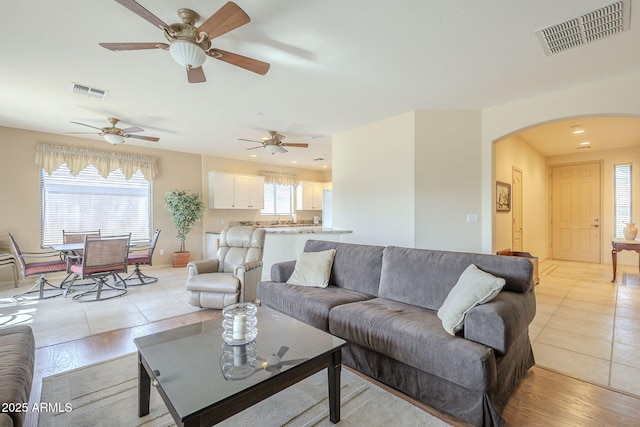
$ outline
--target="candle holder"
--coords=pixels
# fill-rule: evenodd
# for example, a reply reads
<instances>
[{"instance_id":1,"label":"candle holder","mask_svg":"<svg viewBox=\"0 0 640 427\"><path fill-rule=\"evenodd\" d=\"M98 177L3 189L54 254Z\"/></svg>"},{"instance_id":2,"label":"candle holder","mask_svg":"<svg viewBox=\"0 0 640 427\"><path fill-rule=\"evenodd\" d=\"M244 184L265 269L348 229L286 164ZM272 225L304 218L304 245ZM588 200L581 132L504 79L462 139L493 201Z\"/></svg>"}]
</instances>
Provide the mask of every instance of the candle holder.
<instances>
[{"instance_id":1,"label":"candle holder","mask_svg":"<svg viewBox=\"0 0 640 427\"><path fill-rule=\"evenodd\" d=\"M223 320L222 324L223 328L222 338L225 343L231 345L241 345L246 344L256 339L258 331L256 327L257 323L256 315L257 311L256 305L252 303L237 303L225 307L222 312Z\"/></svg>"},{"instance_id":2,"label":"candle holder","mask_svg":"<svg viewBox=\"0 0 640 427\"><path fill-rule=\"evenodd\" d=\"M228 381L236 381L246 379L253 375L256 371L256 360L257 354L255 341L247 344L233 345L223 344L223 353L221 357L220 363L223 376Z\"/></svg>"}]
</instances>

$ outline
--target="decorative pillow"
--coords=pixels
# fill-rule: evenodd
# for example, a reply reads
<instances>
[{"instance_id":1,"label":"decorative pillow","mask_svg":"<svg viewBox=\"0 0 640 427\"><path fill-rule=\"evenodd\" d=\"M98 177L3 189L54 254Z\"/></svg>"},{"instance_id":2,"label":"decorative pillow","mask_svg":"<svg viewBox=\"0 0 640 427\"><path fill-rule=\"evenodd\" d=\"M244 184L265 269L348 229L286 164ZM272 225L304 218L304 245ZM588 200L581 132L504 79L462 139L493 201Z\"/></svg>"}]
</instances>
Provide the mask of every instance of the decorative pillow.
<instances>
[{"instance_id":1,"label":"decorative pillow","mask_svg":"<svg viewBox=\"0 0 640 427\"><path fill-rule=\"evenodd\" d=\"M330 250L315 252L305 252L301 253L296 263L294 271L287 283L295 285L315 287L327 287L336 250L331 248Z\"/></svg>"},{"instance_id":2,"label":"decorative pillow","mask_svg":"<svg viewBox=\"0 0 640 427\"><path fill-rule=\"evenodd\" d=\"M456 284L451 290L437 313L442 322L443 327L449 334L454 335L463 328L463 324L466 313L474 307L481 304L491 301L501 290L505 284L505 279L496 277L479 269L472 263L461 275Z\"/></svg>"}]
</instances>

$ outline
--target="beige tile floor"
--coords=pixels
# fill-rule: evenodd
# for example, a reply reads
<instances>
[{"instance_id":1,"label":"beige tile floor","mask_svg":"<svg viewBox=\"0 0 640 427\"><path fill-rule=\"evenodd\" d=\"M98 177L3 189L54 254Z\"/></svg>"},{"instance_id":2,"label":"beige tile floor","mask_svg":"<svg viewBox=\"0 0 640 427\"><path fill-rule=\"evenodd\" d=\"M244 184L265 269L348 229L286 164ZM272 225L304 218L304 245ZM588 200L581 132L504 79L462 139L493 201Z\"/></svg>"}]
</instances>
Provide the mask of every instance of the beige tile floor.
<instances>
[{"instance_id":1,"label":"beige tile floor","mask_svg":"<svg viewBox=\"0 0 640 427\"><path fill-rule=\"evenodd\" d=\"M530 328L530 332L537 364L577 378L640 396L640 277L636 266L620 266L616 285L611 283L611 266L557 261L543 261L539 267L541 283L536 287L537 314ZM37 346L41 347L77 339L110 330L141 325L158 320L189 313L198 310L188 304L185 288L186 270L168 267L151 267L144 271L161 279L157 282L146 286L131 287L125 296L108 301L79 303L67 298L30 301L15 301L9 297L17 292L14 287L0 288L0 326L22 323L29 324L34 330ZM21 281L18 291L25 291L32 282Z\"/></svg>"},{"instance_id":2,"label":"beige tile floor","mask_svg":"<svg viewBox=\"0 0 640 427\"><path fill-rule=\"evenodd\" d=\"M142 325L151 322L193 312L199 309L188 304L185 286L187 272L184 268L176 269L169 267L143 267L143 272L159 278L158 282L144 286L129 286L127 294L121 297L102 301L81 303L72 300L70 295L66 298L59 297L41 300L15 300L10 296L28 289L33 283L32 279L20 281L19 288L5 287L0 289L0 327L13 324L28 324L33 328L37 347L42 347L85 337L103 332L122 328ZM51 283L59 283L65 275L51 275Z\"/></svg>"},{"instance_id":3,"label":"beige tile floor","mask_svg":"<svg viewBox=\"0 0 640 427\"><path fill-rule=\"evenodd\" d=\"M551 260L540 263L540 283L536 288L537 314L529 329L537 364L577 378L632 394L640 396L640 276L637 266L619 266L616 283L611 283L612 274L611 265L568 262Z\"/></svg>"}]
</instances>

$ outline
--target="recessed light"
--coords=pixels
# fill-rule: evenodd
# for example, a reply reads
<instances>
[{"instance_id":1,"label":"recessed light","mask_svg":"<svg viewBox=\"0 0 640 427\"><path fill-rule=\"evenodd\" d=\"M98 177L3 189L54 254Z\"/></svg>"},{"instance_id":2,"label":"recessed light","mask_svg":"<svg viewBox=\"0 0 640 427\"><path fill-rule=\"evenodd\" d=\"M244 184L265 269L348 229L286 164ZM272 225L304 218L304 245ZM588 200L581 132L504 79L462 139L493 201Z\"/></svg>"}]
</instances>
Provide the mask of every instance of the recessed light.
<instances>
[{"instance_id":1,"label":"recessed light","mask_svg":"<svg viewBox=\"0 0 640 427\"><path fill-rule=\"evenodd\" d=\"M580 145L582 146L586 146L590 145L590 142L588 141L583 141L585 142L581 142Z\"/></svg>"},{"instance_id":2,"label":"recessed light","mask_svg":"<svg viewBox=\"0 0 640 427\"><path fill-rule=\"evenodd\" d=\"M295 163L294 164L298 162L296 160L292 160L294 161L291 161L291 163Z\"/></svg>"},{"instance_id":3,"label":"recessed light","mask_svg":"<svg viewBox=\"0 0 640 427\"><path fill-rule=\"evenodd\" d=\"M257 155L256 154L252 154L249 156L253 157L257 157Z\"/></svg>"},{"instance_id":4,"label":"recessed light","mask_svg":"<svg viewBox=\"0 0 640 427\"><path fill-rule=\"evenodd\" d=\"M571 126L573 135L574 134L581 134L585 132L585 130L580 126L582 125L573 125L575 126Z\"/></svg>"}]
</instances>

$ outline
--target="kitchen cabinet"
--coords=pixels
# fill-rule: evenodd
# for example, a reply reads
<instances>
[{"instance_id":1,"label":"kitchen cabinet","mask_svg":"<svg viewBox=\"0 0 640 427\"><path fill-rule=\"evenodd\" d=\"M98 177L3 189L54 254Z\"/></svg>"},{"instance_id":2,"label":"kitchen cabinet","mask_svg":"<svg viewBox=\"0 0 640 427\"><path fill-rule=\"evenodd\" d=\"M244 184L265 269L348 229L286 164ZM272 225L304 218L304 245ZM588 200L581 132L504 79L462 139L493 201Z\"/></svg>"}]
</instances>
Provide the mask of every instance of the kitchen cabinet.
<instances>
[{"instance_id":1,"label":"kitchen cabinet","mask_svg":"<svg viewBox=\"0 0 640 427\"><path fill-rule=\"evenodd\" d=\"M264 177L252 175L235 174L223 172L209 172L209 207L217 209L262 209L264 206Z\"/></svg>"},{"instance_id":2,"label":"kitchen cabinet","mask_svg":"<svg viewBox=\"0 0 640 427\"><path fill-rule=\"evenodd\" d=\"M321 182L303 181L299 181L296 191L296 210L322 210L322 200L325 183Z\"/></svg>"}]
</instances>

